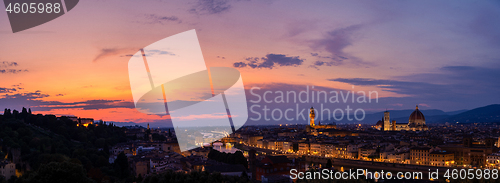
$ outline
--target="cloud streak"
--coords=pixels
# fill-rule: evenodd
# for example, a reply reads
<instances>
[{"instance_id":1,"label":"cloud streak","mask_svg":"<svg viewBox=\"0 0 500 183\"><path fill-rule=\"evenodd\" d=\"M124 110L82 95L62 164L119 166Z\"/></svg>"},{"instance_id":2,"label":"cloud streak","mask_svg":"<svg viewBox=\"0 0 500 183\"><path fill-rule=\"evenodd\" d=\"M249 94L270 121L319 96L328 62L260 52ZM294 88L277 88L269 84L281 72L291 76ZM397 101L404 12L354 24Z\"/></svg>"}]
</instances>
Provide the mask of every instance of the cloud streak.
<instances>
[{"instance_id":1,"label":"cloud streak","mask_svg":"<svg viewBox=\"0 0 500 183\"><path fill-rule=\"evenodd\" d=\"M127 56L131 54L129 53L134 53L138 51L140 49L130 48L104 48L100 50L98 55L93 59L93 62L96 62L102 59L109 57L125 54Z\"/></svg>"},{"instance_id":2,"label":"cloud streak","mask_svg":"<svg viewBox=\"0 0 500 183\"><path fill-rule=\"evenodd\" d=\"M26 69L13 69L10 67L16 67L20 65L16 62L12 62L4 61L2 62L0 62L0 68L6 68L4 69L0 69L0 74L16 74L24 72L28 72L28 70Z\"/></svg>"},{"instance_id":3,"label":"cloud streak","mask_svg":"<svg viewBox=\"0 0 500 183\"><path fill-rule=\"evenodd\" d=\"M135 103L121 100L106 100L102 99L98 100L89 100L77 102L71 102L47 101L42 99L49 97L50 95L42 93L39 90L34 92L30 92L11 94L6 94L0 97L0 108L14 108L29 107L37 111L47 111L55 109L72 109L95 110L115 108L127 108L131 109L135 108L134 104ZM6 91L2 93L13 93L15 89L0 88L0 93Z\"/></svg>"},{"instance_id":4,"label":"cloud streak","mask_svg":"<svg viewBox=\"0 0 500 183\"><path fill-rule=\"evenodd\" d=\"M14 67L18 66L18 63L17 62L13 62L3 61L4 62L0 62L0 68L5 67L5 68L10 67Z\"/></svg>"},{"instance_id":5,"label":"cloud streak","mask_svg":"<svg viewBox=\"0 0 500 183\"><path fill-rule=\"evenodd\" d=\"M3 74L7 74L11 73L12 74L16 74L24 72L28 72L28 70L26 69L22 70L24 69L0 69L0 73Z\"/></svg>"},{"instance_id":6,"label":"cloud streak","mask_svg":"<svg viewBox=\"0 0 500 183\"><path fill-rule=\"evenodd\" d=\"M17 89L15 88L6 88L0 87L0 93L12 93L17 91Z\"/></svg>"},{"instance_id":7,"label":"cloud streak","mask_svg":"<svg viewBox=\"0 0 500 183\"><path fill-rule=\"evenodd\" d=\"M422 103L432 104L435 106L449 104L447 105L463 106L457 109L471 108L469 106L477 107L500 102L500 98L491 96L497 96L500 91L500 85L497 80L500 76L500 67L491 66L491 68L468 66L447 66L438 68L438 73L433 73L417 74L399 77L396 79L383 79L361 78L341 78L327 79L331 81L341 82L353 85L362 86L376 86L382 90L405 95L417 101L426 101Z\"/></svg>"},{"instance_id":8,"label":"cloud streak","mask_svg":"<svg viewBox=\"0 0 500 183\"><path fill-rule=\"evenodd\" d=\"M198 0L197 4L190 9L189 12L202 15L205 14L220 14L229 11L231 7L228 0Z\"/></svg>"},{"instance_id":9,"label":"cloud streak","mask_svg":"<svg viewBox=\"0 0 500 183\"><path fill-rule=\"evenodd\" d=\"M434 84L423 82L401 81L393 80L371 79L367 78L338 78L336 79L327 79L330 81L334 81L341 82L353 85L362 86L376 86L380 88L384 91L388 91L393 92L398 94L402 94L412 96L417 96L431 98L437 94L442 98L442 96L438 93L446 93L451 92L446 85L442 85Z\"/></svg>"},{"instance_id":10,"label":"cloud streak","mask_svg":"<svg viewBox=\"0 0 500 183\"><path fill-rule=\"evenodd\" d=\"M265 68L272 69L276 67L291 66L299 66L303 64L304 60L297 56L293 56L289 57L285 55L281 54L268 54L264 57L260 58L256 57L252 57L246 58L246 62L239 62L233 63L233 66L237 68L249 67L254 69L257 68Z\"/></svg>"},{"instance_id":11,"label":"cloud streak","mask_svg":"<svg viewBox=\"0 0 500 183\"><path fill-rule=\"evenodd\" d=\"M182 20L180 19L176 16L161 16L154 14L147 14L146 17L149 21L145 23L154 24L159 24L163 25L169 23L182 23Z\"/></svg>"}]
</instances>

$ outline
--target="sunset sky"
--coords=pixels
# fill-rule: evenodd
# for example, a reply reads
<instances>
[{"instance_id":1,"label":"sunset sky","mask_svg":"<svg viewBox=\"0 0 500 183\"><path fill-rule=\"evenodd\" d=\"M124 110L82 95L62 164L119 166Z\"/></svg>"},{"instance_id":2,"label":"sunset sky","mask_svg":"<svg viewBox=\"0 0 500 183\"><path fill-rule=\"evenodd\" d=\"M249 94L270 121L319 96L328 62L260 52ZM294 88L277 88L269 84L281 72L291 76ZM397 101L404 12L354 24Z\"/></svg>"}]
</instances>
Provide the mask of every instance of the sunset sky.
<instances>
[{"instance_id":1,"label":"sunset sky","mask_svg":"<svg viewBox=\"0 0 500 183\"><path fill-rule=\"evenodd\" d=\"M380 100L377 104L356 105L368 111L376 112L388 109L413 109L417 103L421 109L439 109L445 111L470 109L500 102L500 1L330 1L244 0L196 0L176 1L154 0L145 1L123 0L82 0L72 11L50 22L18 33L12 33L6 11L0 14L0 108L19 109L29 107L36 113L78 116L117 122L135 122L140 123L158 121L168 117L140 113L134 107L128 76L128 61L139 49L164 38L192 29L196 30L207 67L233 67L240 71L246 88L259 87L271 90L305 90L307 85L328 90L347 90L378 91ZM253 97L247 93L249 101Z\"/></svg>"}]
</instances>

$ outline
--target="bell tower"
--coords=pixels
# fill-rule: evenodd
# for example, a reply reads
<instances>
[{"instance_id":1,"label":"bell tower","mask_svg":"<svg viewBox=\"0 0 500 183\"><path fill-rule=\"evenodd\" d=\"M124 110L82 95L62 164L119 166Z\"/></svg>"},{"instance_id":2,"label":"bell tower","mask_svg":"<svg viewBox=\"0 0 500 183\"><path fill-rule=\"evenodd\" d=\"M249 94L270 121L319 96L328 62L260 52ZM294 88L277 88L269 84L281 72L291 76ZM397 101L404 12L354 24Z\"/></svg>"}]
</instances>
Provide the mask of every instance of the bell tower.
<instances>
[{"instance_id":1,"label":"bell tower","mask_svg":"<svg viewBox=\"0 0 500 183\"><path fill-rule=\"evenodd\" d=\"M315 121L314 123L315 115L314 109L312 106L310 109L310 115L309 113L310 119L310 126L313 126L311 127L315 126Z\"/></svg>"},{"instance_id":2,"label":"bell tower","mask_svg":"<svg viewBox=\"0 0 500 183\"><path fill-rule=\"evenodd\" d=\"M384 114L384 131L389 131L393 128L392 127L390 120L390 113L387 111L385 111Z\"/></svg>"}]
</instances>

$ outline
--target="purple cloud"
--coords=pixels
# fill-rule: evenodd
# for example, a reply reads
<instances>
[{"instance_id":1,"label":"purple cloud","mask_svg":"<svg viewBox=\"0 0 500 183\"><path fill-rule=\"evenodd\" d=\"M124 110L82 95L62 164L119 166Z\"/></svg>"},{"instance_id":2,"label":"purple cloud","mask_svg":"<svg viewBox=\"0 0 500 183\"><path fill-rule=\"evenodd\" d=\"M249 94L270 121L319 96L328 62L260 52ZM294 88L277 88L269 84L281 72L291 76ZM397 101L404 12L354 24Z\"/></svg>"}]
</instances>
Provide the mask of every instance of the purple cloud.
<instances>
[{"instance_id":1,"label":"purple cloud","mask_svg":"<svg viewBox=\"0 0 500 183\"><path fill-rule=\"evenodd\" d=\"M77 102L68 102L52 101L40 100L51 95L41 93L41 91L34 91L36 92L31 92L12 94L6 94L0 97L0 108L16 108L29 107L37 111L46 111L54 109L73 109L94 110L114 108L135 108L134 104L135 103L121 100L106 100L102 99L98 100L89 100ZM6 89L0 88L0 94L3 91L14 91L11 89ZM56 95L60 96L61 94Z\"/></svg>"},{"instance_id":2,"label":"purple cloud","mask_svg":"<svg viewBox=\"0 0 500 183\"><path fill-rule=\"evenodd\" d=\"M320 64L327 66L336 66L344 64L349 63L357 65L372 65L372 64L365 62L358 58L343 51L349 46L353 45L355 34L364 26L357 24L359 25L352 25L347 27L341 28L328 32L324 38L319 40L315 40L311 46L314 50L320 49L329 52L332 56L321 56L317 53L311 53L311 55L321 59L326 59L329 61L320 61L315 63L312 67L316 67Z\"/></svg>"},{"instance_id":3,"label":"purple cloud","mask_svg":"<svg viewBox=\"0 0 500 183\"><path fill-rule=\"evenodd\" d=\"M249 63L241 62L237 62L233 64L234 67L239 68L248 66L252 68L267 68L271 69L280 66L278 67L289 66L301 66L304 61L305 60L297 56L293 57L289 57L285 55L281 54L267 54L266 56L261 58L255 57L251 57L244 59Z\"/></svg>"},{"instance_id":4,"label":"purple cloud","mask_svg":"<svg viewBox=\"0 0 500 183\"><path fill-rule=\"evenodd\" d=\"M228 0L198 0L197 4L191 9L190 8L189 12L197 14L218 14L229 11L229 10L231 7Z\"/></svg>"}]
</instances>

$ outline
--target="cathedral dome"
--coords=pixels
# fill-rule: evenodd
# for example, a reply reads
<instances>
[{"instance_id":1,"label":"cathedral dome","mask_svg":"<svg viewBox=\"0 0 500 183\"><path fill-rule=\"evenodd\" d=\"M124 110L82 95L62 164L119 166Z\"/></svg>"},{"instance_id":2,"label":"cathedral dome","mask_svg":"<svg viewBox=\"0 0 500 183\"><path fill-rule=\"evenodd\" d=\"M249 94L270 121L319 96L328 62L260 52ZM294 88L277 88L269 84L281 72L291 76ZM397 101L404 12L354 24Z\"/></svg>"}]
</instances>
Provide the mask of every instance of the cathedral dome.
<instances>
[{"instance_id":1,"label":"cathedral dome","mask_svg":"<svg viewBox=\"0 0 500 183\"><path fill-rule=\"evenodd\" d=\"M412 112L409 118L409 125L413 126L414 125L418 126L423 125L425 125L425 118L421 111L418 109L418 105L417 104L415 111Z\"/></svg>"}]
</instances>

